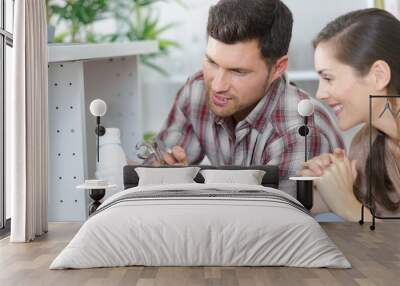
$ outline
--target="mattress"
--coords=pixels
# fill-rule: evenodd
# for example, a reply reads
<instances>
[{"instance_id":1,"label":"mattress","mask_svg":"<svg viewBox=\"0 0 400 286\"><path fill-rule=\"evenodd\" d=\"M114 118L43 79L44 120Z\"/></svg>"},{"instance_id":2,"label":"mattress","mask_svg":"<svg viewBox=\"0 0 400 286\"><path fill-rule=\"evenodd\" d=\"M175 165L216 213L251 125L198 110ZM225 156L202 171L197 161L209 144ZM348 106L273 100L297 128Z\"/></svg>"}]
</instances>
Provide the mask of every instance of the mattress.
<instances>
[{"instance_id":1,"label":"mattress","mask_svg":"<svg viewBox=\"0 0 400 286\"><path fill-rule=\"evenodd\" d=\"M256 185L228 184L204 184L192 183L171 185L143 186L131 188L116 194L106 200L99 208L83 225L75 236L50 265L51 269L106 267L114 267L140 265L149 266L276 266L350 268L350 264L343 254L330 239L318 223L298 201L280 190Z\"/></svg>"}]
</instances>

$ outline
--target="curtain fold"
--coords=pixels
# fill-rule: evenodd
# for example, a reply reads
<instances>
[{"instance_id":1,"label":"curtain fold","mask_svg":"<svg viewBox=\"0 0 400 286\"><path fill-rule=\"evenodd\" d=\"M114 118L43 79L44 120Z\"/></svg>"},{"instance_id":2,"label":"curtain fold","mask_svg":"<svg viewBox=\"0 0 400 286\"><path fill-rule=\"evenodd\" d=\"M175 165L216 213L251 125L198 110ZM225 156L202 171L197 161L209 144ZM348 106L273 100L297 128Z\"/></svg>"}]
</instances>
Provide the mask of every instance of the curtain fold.
<instances>
[{"instance_id":1,"label":"curtain fold","mask_svg":"<svg viewBox=\"0 0 400 286\"><path fill-rule=\"evenodd\" d=\"M9 171L6 175L11 189L11 242L28 242L47 231L48 153L48 76L46 7L44 0L21 0L15 2L14 43L13 53L14 65L11 98L5 99L9 101L6 117L7 154L6 163L9 167Z\"/></svg>"}]
</instances>

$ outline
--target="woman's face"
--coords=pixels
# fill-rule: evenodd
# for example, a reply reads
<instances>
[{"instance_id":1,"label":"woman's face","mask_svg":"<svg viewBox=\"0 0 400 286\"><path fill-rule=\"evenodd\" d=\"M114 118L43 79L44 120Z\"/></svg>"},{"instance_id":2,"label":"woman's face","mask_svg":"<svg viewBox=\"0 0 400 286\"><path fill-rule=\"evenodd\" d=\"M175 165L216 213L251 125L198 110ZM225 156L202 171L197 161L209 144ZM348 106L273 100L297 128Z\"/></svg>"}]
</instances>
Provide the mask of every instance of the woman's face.
<instances>
[{"instance_id":1,"label":"woman's face","mask_svg":"<svg viewBox=\"0 0 400 286\"><path fill-rule=\"evenodd\" d=\"M337 118L339 129L346 130L353 127L363 122L368 122L369 116L369 95L374 93L371 81L368 75L364 76L360 76L354 68L338 61L335 56L334 44L328 41L319 43L315 50L314 58L315 68L319 75L319 87L317 93L317 98L326 102L333 109Z\"/></svg>"}]
</instances>

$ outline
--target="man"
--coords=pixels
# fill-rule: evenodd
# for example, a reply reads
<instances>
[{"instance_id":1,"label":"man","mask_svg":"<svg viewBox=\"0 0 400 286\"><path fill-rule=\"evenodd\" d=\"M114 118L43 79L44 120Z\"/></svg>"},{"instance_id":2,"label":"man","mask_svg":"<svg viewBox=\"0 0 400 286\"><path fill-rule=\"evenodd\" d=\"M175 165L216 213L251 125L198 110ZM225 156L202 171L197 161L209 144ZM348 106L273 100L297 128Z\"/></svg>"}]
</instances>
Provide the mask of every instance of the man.
<instances>
[{"instance_id":1,"label":"man","mask_svg":"<svg viewBox=\"0 0 400 286\"><path fill-rule=\"evenodd\" d=\"M177 94L173 107L161 132L157 135L157 140L162 142L173 152L164 154L164 159L167 164L199 164L206 155L213 165L278 165L280 169L280 188L295 197L295 184L287 180L300 169L304 160L304 137L299 136L298 129L303 123L303 118L298 115L297 106L299 101L308 97L305 93L289 83L283 75L288 65L288 53L293 21L291 12L282 2L274 0L222 0L210 9L207 28L208 40L202 71L192 76ZM344 148L343 142L324 110L316 107L314 115L309 118L310 132L308 136L310 159L319 153L332 152L335 147Z\"/></svg>"}]
</instances>

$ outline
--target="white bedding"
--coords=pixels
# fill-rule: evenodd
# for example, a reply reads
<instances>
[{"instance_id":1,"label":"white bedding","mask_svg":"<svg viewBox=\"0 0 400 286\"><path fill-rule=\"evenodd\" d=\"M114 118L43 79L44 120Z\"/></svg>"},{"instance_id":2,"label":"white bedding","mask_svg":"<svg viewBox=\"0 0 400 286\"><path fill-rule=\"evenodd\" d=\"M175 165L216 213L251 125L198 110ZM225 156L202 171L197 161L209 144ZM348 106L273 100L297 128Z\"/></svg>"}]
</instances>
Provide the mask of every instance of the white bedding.
<instances>
[{"instance_id":1,"label":"white bedding","mask_svg":"<svg viewBox=\"0 0 400 286\"><path fill-rule=\"evenodd\" d=\"M187 190L204 192L208 190L229 191L249 190L264 191L273 197L274 194L298 204L292 197L278 190L260 186L232 184L192 184L136 187L116 194L108 199L99 207L104 209L88 219L68 245L50 265L50 269L108 267L134 265L157 266L211 266L280 266L350 268L350 264L341 252L329 238L317 222L305 212L279 199L269 199L246 197L183 197L123 200L113 204L117 200L130 195L136 195L140 192L149 191Z\"/></svg>"}]
</instances>

